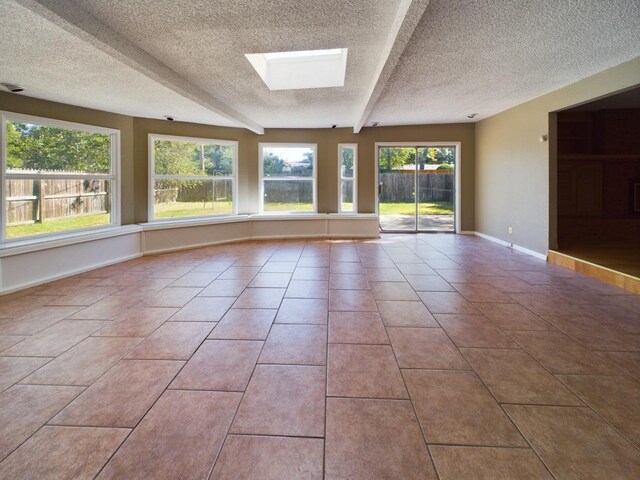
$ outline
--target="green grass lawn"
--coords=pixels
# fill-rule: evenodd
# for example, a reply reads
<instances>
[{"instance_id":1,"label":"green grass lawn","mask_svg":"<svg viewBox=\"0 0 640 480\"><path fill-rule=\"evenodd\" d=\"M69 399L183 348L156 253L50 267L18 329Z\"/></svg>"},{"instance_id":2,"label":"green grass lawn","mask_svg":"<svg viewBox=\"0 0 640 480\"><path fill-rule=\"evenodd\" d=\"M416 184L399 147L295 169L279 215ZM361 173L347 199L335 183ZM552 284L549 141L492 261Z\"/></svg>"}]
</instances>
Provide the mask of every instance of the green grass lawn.
<instances>
[{"instance_id":1,"label":"green grass lawn","mask_svg":"<svg viewBox=\"0 0 640 480\"><path fill-rule=\"evenodd\" d=\"M267 212L313 212L313 205L310 203L290 203L270 202L264 204L264 211Z\"/></svg>"},{"instance_id":2,"label":"green grass lawn","mask_svg":"<svg viewBox=\"0 0 640 480\"><path fill-rule=\"evenodd\" d=\"M6 229L6 238L13 238L41 234L59 232L106 225L110 224L110 214L105 213L103 214L98 214L55 219L48 221L45 219L45 223L38 223L9 226Z\"/></svg>"},{"instance_id":3,"label":"green grass lawn","mask_svg":"<svg viewBox=\"0 0 640 480\"><path fill-rule=\"evenodd\" d=\"M232 203L229 201L218 201L214 202L175 202L158 204L154 205L154 216L156 219L163 218L186 217L195 216L218 215L229 215L233 213Z\"/></svg>"},{"instance_id":4,"label":"green grass lawn","mask_svg":"<svg viewBox=\"0 0 640 480\"><path fill-rule=\"evenodd\" d=\"M156 219L161 218L188 217L193 216L220 215L231 215L233 211L231 202L223 201L218 201L213 203L193 202L180 202L157 204L154 207L154 215ZM264 208L265 212L312 212L313 208L312 204L289 203L273 203L265 203Z\"/></svg>"},{"instance_id":5,"label":"green grass lawn","mask_svg":"<svg viewBox=\"0 0 640 480\"><path fill-rule=\"evenodd\" d=\"M40 234L53 233L85 228L108 225L110 221L110 214L102 214L88 215L50 220L43 223L38 223L10 226L6 230L6 238L13 238ZM181 202L158 204L154 206L155 218L168 218L213 215L232 215L232 203L227 201L212 202ZM415 215L415 203L382 203L379 207L379 215ZM265 212L312 212L313 208L311 204L287 203L266 203ZM447 202L420 203L419 215L453 215L452 205ZM350 207L350 204L344 203L343 208Z\"/></svg>"},{"instance_id":6,"label":"green grass lawn","mask_svg":"<svg viewBox=\"0 0 640 480\"><path fill-rule=\"evenodd\" d=\"M379 208L379 215L415 215L415 203L380 203ZM449 202L432 202L428 203L419 203L419 215L453 215L453 205Z\"/></svg>"}]
</instances>

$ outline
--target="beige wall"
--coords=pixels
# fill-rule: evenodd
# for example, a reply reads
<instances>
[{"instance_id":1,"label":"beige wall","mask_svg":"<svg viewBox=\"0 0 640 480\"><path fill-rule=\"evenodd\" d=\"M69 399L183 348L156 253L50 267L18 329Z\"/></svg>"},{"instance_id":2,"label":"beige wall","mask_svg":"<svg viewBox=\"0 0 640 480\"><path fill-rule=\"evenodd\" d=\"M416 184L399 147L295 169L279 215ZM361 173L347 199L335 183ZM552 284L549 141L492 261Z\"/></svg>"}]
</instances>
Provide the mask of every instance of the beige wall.
<instances>
[{"instance_id":1,"label":"beige wall","mask_svg":"<svg viewBox=\"0 0 640 480\"><path fill-rule=\"evenodd\" d=\"M338 210L338 178L337 149L339 143L358 143L358 208L360 213L371 213L375 211L376 193L375 184L375 142L461 142L461 160L463 168L461 200L462 230L474 230L474 178L475 136L473 124L432 125L365 128L358 134L354 134L351 128L321 129L266 129L264 135L258 135L246 130L167 121L135 118L134 122L136 185L136 217L138 222L146 221L146 196L148 135L152 133L234 140L239 142L239 190L238 213L254 213L258 211L258 143L317 143L318 167L317 175L318 189L318 213L332 213Z\"/></svg>"},{"instance_id":2,"label":"beige wall","mask_svg":"<svg viewBox=\"0 0 640 480\"><path fill-rule=\"evenodd\" d=\"M375 142L460 142L462 167L461 216L462 230L474 230L474 189L475 127L472 123L462 124L364 128L358 135L350 128L322 129L266 129L265 135L258 135L244 129L212 126L132 117L56 103L8 93L0 93L0 110L15 112L62 120L119 129L121 133L122 150L121 159L122 189L122 224L147 222L148 154L148 134L159 134L196 137L239 141L239 147L239 184L238 213L255 213L258 209L258 146L260 142L271 143L314 143L318 145L318 212L331 213L338 211L338 178L337 149L339 143L358 143L358 209L360 213L373 213L376 207L375 168Z\"/></svg>"},{"instance_id":3,"label":"beige wall","mask_svg":"<svg viewBox=\"0 0 640 480\"><path fill-rule=\"evenodd\" d=\"M556 235L555 220L556 216L555 205L555 130L550 130L549 119L552 112L563 109L621 90L637 85L640 81L640 57L476 123L475 189L475 226L477 231L544 254L550 245L554 245ZM537 137L549 133L551 139L542 144ZM513 227L513 235L508 235L508 227Z\"/></svg>"}]
</instances>

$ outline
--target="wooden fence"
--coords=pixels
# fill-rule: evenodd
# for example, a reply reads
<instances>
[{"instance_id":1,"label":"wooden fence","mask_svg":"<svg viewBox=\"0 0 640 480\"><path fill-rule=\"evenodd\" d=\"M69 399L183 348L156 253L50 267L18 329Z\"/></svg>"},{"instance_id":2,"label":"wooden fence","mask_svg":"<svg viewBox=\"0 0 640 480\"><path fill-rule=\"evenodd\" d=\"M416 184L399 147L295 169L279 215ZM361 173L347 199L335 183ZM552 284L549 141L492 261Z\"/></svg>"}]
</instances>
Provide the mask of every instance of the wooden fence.
<instances>
[{"instance_id":1,"label":"wooden fence","mask_svg":"<svg viewBox=\"0 0 640 480\"><path fill-rule=\"evenodd\" d=\"M6 184L6 193L7 225L14 225L32 223L68 217L104 213L108 213L110 203L109 180L55 179L38 180L30 179L7 179Z\"/></svg>"},{"instance_id":2,"label":"wooden fence","mask_svg":"<svg viewBox=\"0 0 640 480\"><path fill-rule=\"evenodd\" d=\"M228 179L218 179L214 178L205 180L190 180L186 181L174 180L158 180L155 185L154 192L154 204L182 202L206 202L226 200L231 201L233 195L232 180Z\"/></svg>"},{"instance_id":3,"label":"wooden fence","mask_svg":"<svg viewBox=\"0 0 640 480\"><path fill-rule=\"evenodd\" d=\"M53 179L39 180L25 179L10 179L6 181L7 197L7 225L24 224L75 216L105 213L109 211L110 200L109 180ZM179 201L198 201L231 197L231 181L222 180L214 182L197 182L189 188L179 188L178 184L167 183L156 190L156 203ZM455 174L427 172L418 174L419 202L454 202ZM378 175L381 186L380 202L402 203L415 201L414 174L410 173L388 172ZM265 190L271 201L289 202L311 197L312 182L279 182L265 182Z\"/></svg>"},{"instance_id":4,"label":"wooden fence","mask_svg":"<svg viewBox=\"0 0 640 480\"><path fill-rule=\"evenodd\" d=\"M264 192L265 198L271 203L311 203L313 198L313 181L284 180L282 181L267 180L264 181Z\"/></svg>"},{"instance_id":5,"label":"wooden fence","mask_svg":"<svg viewBox=\"0 0 640 480\"><path fill-rule=\"evenodd\" d=\"M387 203L404 203L416 201L415 194L414 172L387 172L379 174L379 182L381 186L379 201ZM431 172L418 173L418 190L420 202L454 202L455 173L439 173Z\"/></svg>"}]
</instances>

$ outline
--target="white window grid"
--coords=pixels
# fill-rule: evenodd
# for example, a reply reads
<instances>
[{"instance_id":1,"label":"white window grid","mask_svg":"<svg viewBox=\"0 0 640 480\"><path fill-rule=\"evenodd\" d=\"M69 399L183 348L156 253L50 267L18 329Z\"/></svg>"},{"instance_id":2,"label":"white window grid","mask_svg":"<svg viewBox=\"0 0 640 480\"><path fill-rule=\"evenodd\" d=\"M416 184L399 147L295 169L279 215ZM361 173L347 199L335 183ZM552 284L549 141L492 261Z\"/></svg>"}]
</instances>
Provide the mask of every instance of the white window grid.
<instances>
[{"instance_id":1,"label":"white window grid","mask_svg":"<svg viewBox=\"0 0 640 480\"><path fill-rule=\"evenodd\" d=\"M357 202L357 186L358 164L358 144L339 144L338 147L338 213L358 213ZM353 197L352 210L348 211L344 211L342 208L342 185L343 181L351 181L353 185ZM353 177L347 177L343 176L343 151L348 149L353 150Z\"/></svg>"},{"instance_id":2,"label":"white window grid","mask_svg":"<svg viewBox=\"0 0 640 480\"><path fill-rule=\"evenodd\" d=\"M120 130L65 121L43 117L0 111L1 121L0 141L1 149L0 167L1 173L0 198L1 208L0 215L1 219L0 226L0 243L7 243L24 240L26 238L47 238L54 239L70 233L93 231L102 229L106 226L120 226L121 216L120 153ZM38 234L8 239L6 237L6 182L11 179L34 180L66 179L97 180L107 180L111 182L110 224L106 225L69 230L61 232ZM26 173L10 173L7 168L7 154L6 135L8 122L24 123L110 135L110 170L106 173L81 174L67 173L56 174Z\"/></svg>"},{"instance_id":3,"label":"white window grid","mask_svg":"<svg viewBox=\"0 0 640 480\"><path fill-rule=\"evenodd\" d=\"M201 181L212 181L232 180L232 215L237 215L238 211L237 201L238 195L237 189L238 183L238 142L236 141L190 137L155 134L150 134L148 143L149 165L148 208L148 222L166 222L175 221L177 218L157 219L154 218L154 192L156 180L169 180L188 181L192 180ZM154 144L156 140L175 141L190 143L209 145L224 145L233 147L233 152L232 175L219 176L213 175L186 176L176 175L155 175ZM212 214L201 216L190 216L189 219L208 218L212 217L229 216L225 214ZM178 221L187 217L179 217Z\"/></svg>"},{"instance_id":4,"label":"white window grid","mask_svg":"<svg viewBox=\"0 0 640 480\"><path fill-rule=\"evenodd\" d=\"M317 213L317 144L307 143L261 143L259 145L259 213L278 214L305 213ZM303 181L312 182L313 196L312 194L313 205L312 212L285 211L269 212L264 211L264 181ZM290 176L266 177L264 174L264 151L268 148L310 148L313 152L313 164L312 177Z\"/></svg>"}]
</instances>

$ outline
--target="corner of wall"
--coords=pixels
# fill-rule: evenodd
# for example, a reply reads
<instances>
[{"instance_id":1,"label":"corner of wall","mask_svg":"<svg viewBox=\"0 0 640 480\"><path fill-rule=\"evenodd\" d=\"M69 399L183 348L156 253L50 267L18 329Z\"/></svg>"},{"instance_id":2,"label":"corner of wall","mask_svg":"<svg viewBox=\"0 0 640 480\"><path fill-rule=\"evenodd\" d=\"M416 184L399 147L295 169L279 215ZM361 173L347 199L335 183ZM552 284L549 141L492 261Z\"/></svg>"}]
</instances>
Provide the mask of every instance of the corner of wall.
<instances>
[{"instance_id":1,"label":"corner of wall","mask_svg":"<svg viewBox=\"0 0 640 480\"><path fill-rule=\"evenodd\" d=\"M555 134L550 128L549 114L638 84L640 69L640 57L589 77L482 120L476 124L475 139L476 152L475 171L475 231L542 254L552 245L555 233L554 215L557 198L554 176L549 170L555 169L554 157L550 153ZM548 134L550 142L539 142L539 135ZM512 236L508 232L509 226L514 230Z\"/></svg>"}]
</instances>

